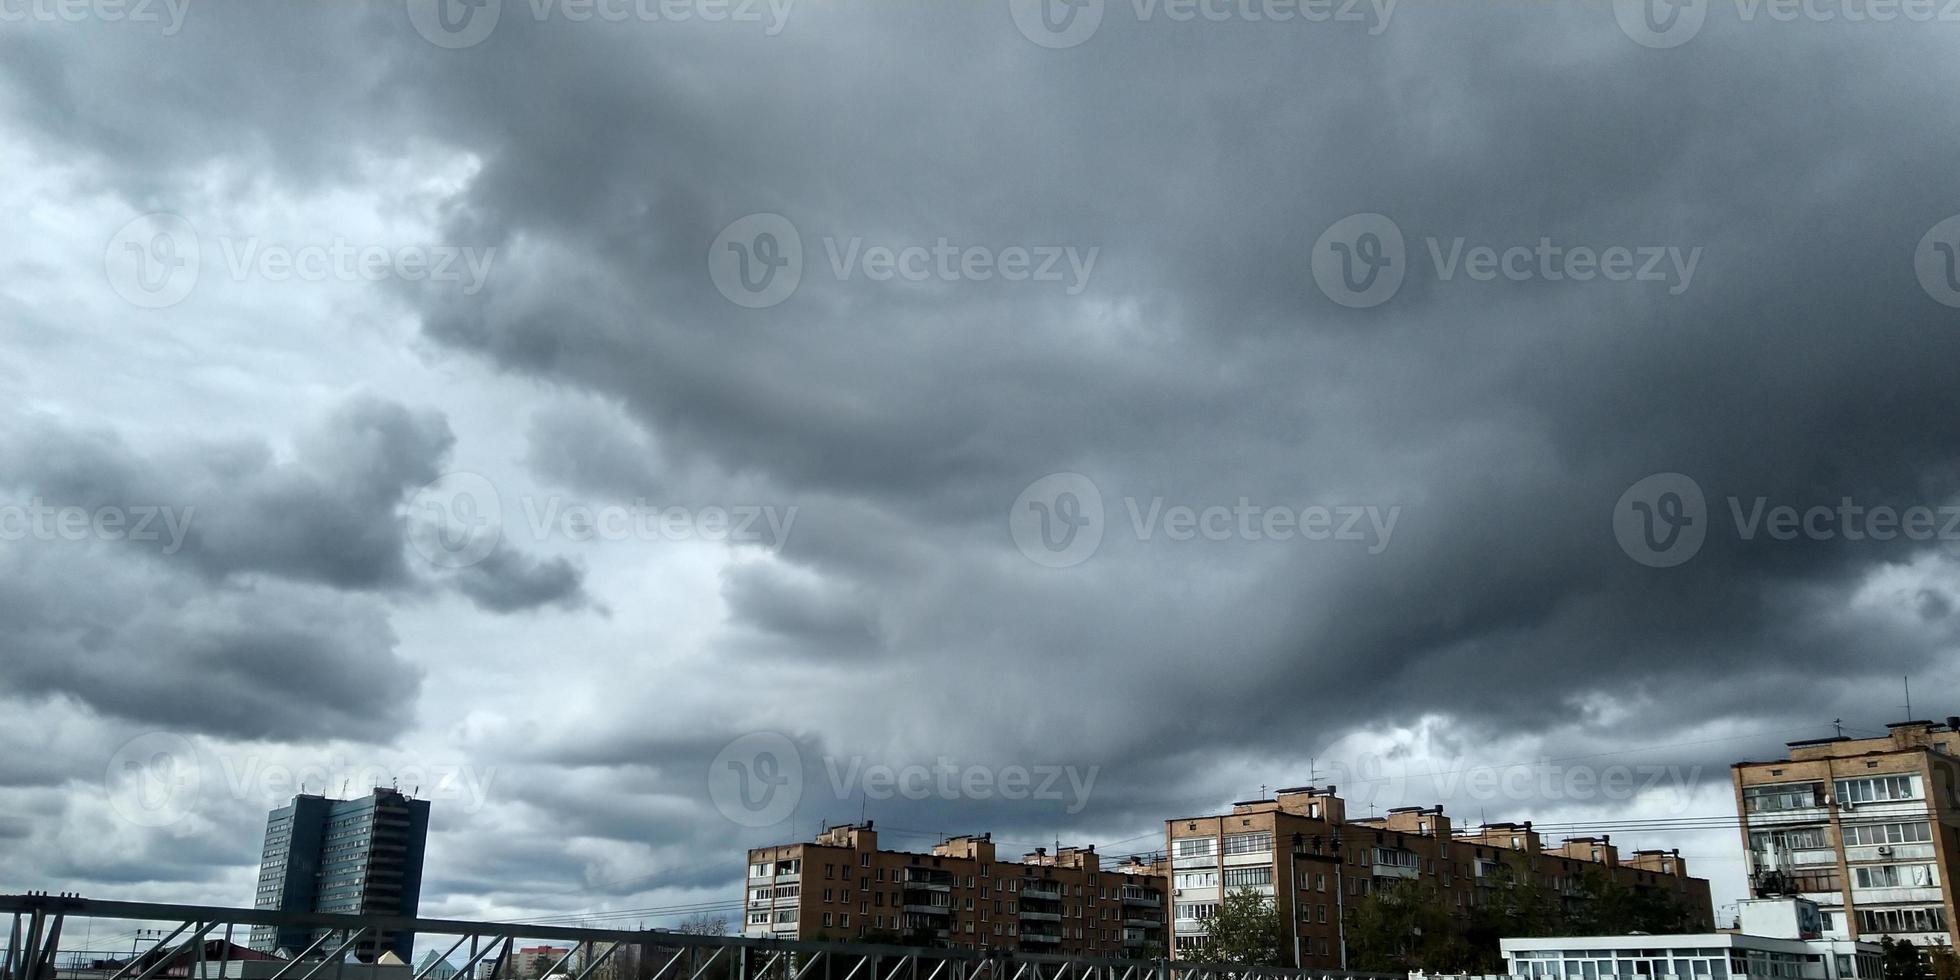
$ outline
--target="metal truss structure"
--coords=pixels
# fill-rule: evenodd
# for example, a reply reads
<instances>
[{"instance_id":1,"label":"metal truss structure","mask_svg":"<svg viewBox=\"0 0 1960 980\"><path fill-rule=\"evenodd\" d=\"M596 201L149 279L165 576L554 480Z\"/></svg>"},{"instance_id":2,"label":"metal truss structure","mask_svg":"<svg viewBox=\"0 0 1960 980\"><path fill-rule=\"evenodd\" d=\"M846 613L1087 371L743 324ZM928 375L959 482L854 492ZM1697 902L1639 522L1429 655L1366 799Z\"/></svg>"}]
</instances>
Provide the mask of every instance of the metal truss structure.
<instances>
[{"instance_id":1,"label":"metal truss structure","mask_svg":"<svg viewBox=\"0 0 1960 980\"><path fill-rule=\"evenodd\" d=\"M0 896L0 916L11 916L0 980L63 980L83 972L57 968L65 928L82 919L172 924L153 945L85 975L102 980L169 980L173 977L206 978L245 977L241 962L228 962L239 927L263 926L308 930L315 940L296 957L265 964L271 973L251 980L364 980L378 977L375 963L353 961L349 951L381 934L404 933L450 939L440 956L418 969L390 967L410 980L425 980L443 962L457 967L457 980L474 980L487 965L487 980L521 980L511 962L519 940L565 943L570 949L541 974L577 980L615 980L603 969L631 958L633 965L622 980L1354 980L1402 976L1163 960L1140 960L831 942L809 942L560 925L348 915L92 900L76 896L35 893ZM210 942L220 939L218 959L206 957ZM468 948L459 966L450 959Z\"/></svg>"}]
</instances>

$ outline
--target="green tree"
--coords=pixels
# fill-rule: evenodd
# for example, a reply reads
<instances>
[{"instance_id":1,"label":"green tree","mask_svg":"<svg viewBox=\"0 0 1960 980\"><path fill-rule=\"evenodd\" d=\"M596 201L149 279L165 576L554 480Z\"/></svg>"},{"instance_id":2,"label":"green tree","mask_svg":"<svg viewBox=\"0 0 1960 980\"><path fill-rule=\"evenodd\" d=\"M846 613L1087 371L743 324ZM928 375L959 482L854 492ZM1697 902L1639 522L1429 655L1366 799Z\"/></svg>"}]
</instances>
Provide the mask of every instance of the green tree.
<instances>
[{"instance_id":1,"label":"green tree","mask_svg":"<svg viewBox=\"0 0 1960 980\"><path fill-rule=\"evenodd\" d=\"M1580 901L1563 934L1612 935L1640 932L1655 934L1675 934L1705 930L1707 922L1698 922L1689 908L1668 892L1657 888L1637 888L1592 869L1580 877Z\"/></svg>"},{"instance_id":2,"label":"green tree","mask_svg":"<svg viewBox=\"0 0 1960 980\"><path fill-rule=\"evenodd\" d=\"M1921 947L1909 941L1896 941L1889 936L1881 938L1881 967L1884 980L1927 980L1929 974L1927 960Z\"/></svg>"},{"instance_id":3,"label":"green tree","mask_svg":"<svg viewBox=\"0 0 1960 980\"><path fill-rule=\"evenodd\" d=\"M1276 966L1280 965L1281 933L1279 917L1272 900L1250 889L1242 889L1226 896L1207 923L1207 934L1199 959L1244 966Z\"/></svg>"},{"instance_id":4,"label":"green tree","mask_svg":"<svg viewBox=\"0 0 1960 980\"><path fill-rule=\"evenodd\" d=\"M1375 972L1403 972L1413 970L1452 973L1466 972L1479 963L1442 892L1429 881L1409 881L1387 888L1378 888L1348 907L1346 934L1351 968Z\"/></svg>"},{"instance_id":5,"label":"green tree","mask_svg":"<svg viewBox=\"0 0 1960 980\"><path fill-rule=\"evenodd\" d=\"M1950 948L1928 948L1927 953L1933 980L1960 980L1960 957Z\"/></svg>"}]
</instances>

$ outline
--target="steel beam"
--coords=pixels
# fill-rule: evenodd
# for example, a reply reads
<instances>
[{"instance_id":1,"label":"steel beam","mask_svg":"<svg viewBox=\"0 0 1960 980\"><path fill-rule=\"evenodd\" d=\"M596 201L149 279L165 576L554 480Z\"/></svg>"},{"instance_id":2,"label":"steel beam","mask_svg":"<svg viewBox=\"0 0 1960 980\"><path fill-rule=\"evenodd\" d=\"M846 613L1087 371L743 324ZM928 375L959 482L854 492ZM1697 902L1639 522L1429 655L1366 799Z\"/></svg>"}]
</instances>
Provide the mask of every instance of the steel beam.
<instances>
[{"instance_id":1,"label":"steel beam","mask_svg":"<svg viewBox=\"0 0 1960 980\"><path fill-rule=\"evenodd\" d=\"M338 965L342 963L342 958L348 949L371 931L364 927L353 932L338 946L309 971L301 976L300 980L311 980L330 963Z\"/></svg>"}]
</instances>

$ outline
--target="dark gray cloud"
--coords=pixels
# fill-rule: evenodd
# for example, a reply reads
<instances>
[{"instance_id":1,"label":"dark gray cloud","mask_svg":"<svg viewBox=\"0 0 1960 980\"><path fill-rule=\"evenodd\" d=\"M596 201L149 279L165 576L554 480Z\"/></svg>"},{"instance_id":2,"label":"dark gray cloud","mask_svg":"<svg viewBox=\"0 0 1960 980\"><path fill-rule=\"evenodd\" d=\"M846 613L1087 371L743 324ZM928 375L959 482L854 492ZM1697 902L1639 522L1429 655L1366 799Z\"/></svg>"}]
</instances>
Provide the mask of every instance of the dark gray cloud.
<instances>
[{"instance_id":1,"label":"dark gray cloud","mask_svg":"<svg viewBox=\"0 0 1960 980\"><path fill-rule=\"evenodd\" d=\"M582 590L583 573L573 561L562 557L545 560L534 560L508 549L500 549L481 561L457 572L457 588L480 607L495 612L505 613L552 605L574 610L588 601Z\"/></svg>"}]
</instances>

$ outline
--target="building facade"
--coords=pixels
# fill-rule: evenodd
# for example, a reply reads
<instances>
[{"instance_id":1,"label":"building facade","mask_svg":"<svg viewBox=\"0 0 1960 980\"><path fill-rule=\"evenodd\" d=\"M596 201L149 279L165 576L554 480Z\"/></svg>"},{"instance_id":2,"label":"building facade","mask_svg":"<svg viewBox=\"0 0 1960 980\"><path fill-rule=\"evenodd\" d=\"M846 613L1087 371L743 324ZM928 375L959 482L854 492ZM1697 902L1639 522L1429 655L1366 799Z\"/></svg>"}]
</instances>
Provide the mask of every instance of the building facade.
<instances>
[{"instance_id":1,"label":"building facade","mask_svg":"<svg viewBox=\"0 0 1960 980\"><path fill-rule=\"evenodd\" d=\"M748 854L744 907L744 936L809 940L877 940L992 950L1141 957L1161 955L1165 942L1165 879L1162 867L1134 862L1105 870L1094 847L1039 848L1019 861L1001 860L989 835L953 837L926 853L880 850L873 823L827 829L811 842L752 849Z\"/></svg>"},{"instance_id":2,"label":"building facade","mask_svg":"<svg viewBox=\"0 0 1960 980\"><path fill-rule=\"evenodd\" d=\"M1820 905L1827 935L1854 939L1890 937L1930 946L1951 946L1956 909L1952 882L1960 852L1960 822L1955 813L1955 788L1960 785L1960 718L1948 718L1944 725L1925 720L1889 724L1887 736L1874 738L1838 737L1789 743L1785 761L1735 763L1732 773L1752 895L1801 896Z\"/></svg>"},{"instance_id":3,"label":"building facade","mask_svg":"<svg viewBox=\"0 0 1960 980\"><path fill-rule=\"evenodd\" d=\"M345 801L303 794L269 813L255 902L257 909L414 917L417 913L429 815L428 801L411 799L391 788L375 788L370 796ZM313 930L259 926L252 929L250 945L260 951L292 953L305 949L318 937ZM389 950L405 963L411 957L414 934L382 932L362 940L352 949L366 962Z\"/></svg>"},{"instance_id":4,"label":"building facade","mask_svg":"<svg viewBox=\"0 0 1960 980\"><path fill-rule=\"evenodd\" d=\"M1639 851L1623 859L1609 838L1573 838L1551 849L1528 824L1489 824L1472 831L1456 831L1441 807L1395 809L1378 818L1348 819L1344 802L1331 786L1284 789L1273 798L1236 803L1229 813L1167 820L1167 851L1170 864L1172 949L1180 956L1193 954L1206 940L1206 923L1225 896L1247 888L1271 899L1281 919L1284 961L1310 969L1336 969L1344 966L1344 922L1347 906L1373 891L1405 881L1427 880L1457 909L1465 913L1477 906L1500 872L1536 881L1571 904L1583 900L1582 883L1588 873L1608 877L1636 890L1660 890L1712 929L1713 909L1707 880L1687 876L1686 861L1675 852Z\"/></svg>"},{"instance_id":5,"label":"building facade","mask_svg":"<svg viewBox=\"0 0 1960 980\"><path fill-rule=\"evenodd\" d=\"M1678 935L1506 938L1499 941L1508 976L1563 980L1597 980L1671 977L1682 980L1877 980L1883 975L1878 944L1822 936L1820 907L1803 899L1756 899L1739 902L1740 928L1735 932Z\"/></svg>"}]
</instances>

